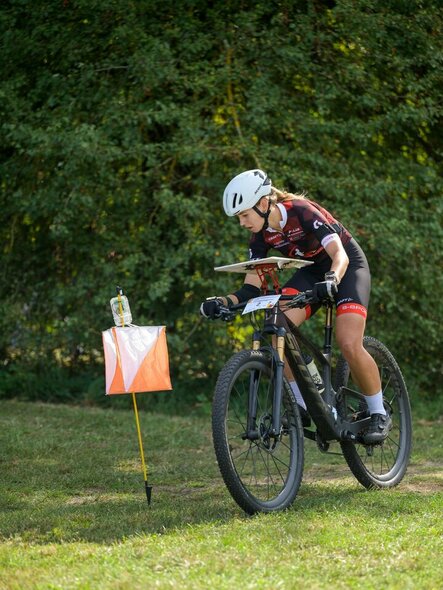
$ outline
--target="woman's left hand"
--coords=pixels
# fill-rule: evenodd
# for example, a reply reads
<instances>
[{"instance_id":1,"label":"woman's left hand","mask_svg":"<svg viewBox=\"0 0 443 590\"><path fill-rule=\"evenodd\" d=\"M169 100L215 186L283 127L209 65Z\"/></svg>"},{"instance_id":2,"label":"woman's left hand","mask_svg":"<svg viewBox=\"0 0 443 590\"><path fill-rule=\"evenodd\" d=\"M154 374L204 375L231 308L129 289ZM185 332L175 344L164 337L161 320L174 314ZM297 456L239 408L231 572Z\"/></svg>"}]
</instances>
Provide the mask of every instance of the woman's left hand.
<instances>
[{"instance_id":1,"label":"woman's left hand","mask_svg":"<svg viewBox=\"0 0 443 590\"><path fill-rule=\"evenodd\" d=\"M329 280L324 281L316 283L314 286L314 297L319 301L329 300L333 300L338 291L337 285L335 281Z\"/></svg>"}]
</instances>

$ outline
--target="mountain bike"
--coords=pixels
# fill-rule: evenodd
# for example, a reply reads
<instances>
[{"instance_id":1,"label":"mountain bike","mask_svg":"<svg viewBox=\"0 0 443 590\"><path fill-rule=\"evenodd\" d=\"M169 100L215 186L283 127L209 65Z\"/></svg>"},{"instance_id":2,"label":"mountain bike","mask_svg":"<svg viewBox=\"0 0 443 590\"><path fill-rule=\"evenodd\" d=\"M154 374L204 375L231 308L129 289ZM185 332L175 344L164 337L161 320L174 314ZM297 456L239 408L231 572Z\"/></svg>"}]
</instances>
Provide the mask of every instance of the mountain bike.
<instances>
[{"instance_id":1,"label":"mountain bike","mask_svg":"<svg viewBox=\"0 0 443 590\"><path fill-rule=\"evenodd\" d=\"M397 485L405 474L411 453L412 435L411 409L406 384L396 360L384 344L374 338L366 336L363 343L376 362L380 373L385 410L391 414L393 427L388 436L381 444L366 445L362 440L370 419L364 396L352 379L347 361L340 355L336 364L334 385L332 381L333 300L319 301L326 310L323 348L319 348L284 315L281 308L302 307L317 302L315 291L308 291L293 295L281 295L276 274L277 262L261 264L242 263L248 272L255 270L262 279L262 289L268 297L258 297L265 302L261 324L254 331L251 350L243 350L233 355L220 372L215 389L212 414L213 443L220 472L233 499L248 514L285 510L295 499L302 481L304 465L304 438L314 440L321 452L328 452L331 442L338 441L343 455L352 473L365 488L389 488ZM284 374L285 361L289 364L307 407L306 411L301 409ZM230 321L254 301L221 309L221 320ZM321 391L308 370L308 355L314 359L322 378ZM272 276L275 288L273 297L267 292L266 272Z\"/></svg>"}]
</instances>

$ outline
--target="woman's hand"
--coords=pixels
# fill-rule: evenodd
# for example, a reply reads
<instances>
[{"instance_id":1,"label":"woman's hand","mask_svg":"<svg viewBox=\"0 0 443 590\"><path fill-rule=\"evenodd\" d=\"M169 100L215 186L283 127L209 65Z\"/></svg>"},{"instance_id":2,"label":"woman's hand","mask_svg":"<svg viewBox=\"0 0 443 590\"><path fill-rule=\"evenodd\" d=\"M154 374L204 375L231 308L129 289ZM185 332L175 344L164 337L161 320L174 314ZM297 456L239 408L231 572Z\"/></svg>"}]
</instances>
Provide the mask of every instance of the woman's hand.
<instances>
[{"instance_id":1,"label":"woman's hand","mask_svg":"<svg viewBox=\"0 0 443 590\"><path fill-rule=\"evenodd\" d=\"M338 291L337 284L333 281L327 280L323 282L319 282L314 285L313 293L316 300L320 302L328 299L333 300Z\"/></svg>"},{"instance_id":2,"label":"woman's hand","mask_svg":"<svg viewBox=\"0 0 443 590\"><path fill-rule=\"evenodd\" d=\"M221 308L225 306L223 300L219 297L210 297L203 302L200 307L200 314L207 319L218 319L221 315Z\"/></svg>"}]
</instances>

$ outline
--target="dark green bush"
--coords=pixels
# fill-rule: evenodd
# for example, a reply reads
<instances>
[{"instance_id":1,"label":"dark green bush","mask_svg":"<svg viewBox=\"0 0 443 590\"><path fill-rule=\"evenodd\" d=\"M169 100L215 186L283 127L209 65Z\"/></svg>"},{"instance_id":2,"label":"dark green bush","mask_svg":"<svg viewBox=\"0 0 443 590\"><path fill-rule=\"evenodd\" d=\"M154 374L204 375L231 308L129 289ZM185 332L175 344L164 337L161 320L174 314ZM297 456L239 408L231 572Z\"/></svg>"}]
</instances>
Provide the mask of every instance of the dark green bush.
<instances>
[{"instance_id":1,"label":"dark green bush","mask_svg":"<svg viewBox=\"0 0 443 590\"><path fill-rule=\"evenodd\" d=\"M4 314L0 314L1 392L42 399L68 399L89 388L79 375L102 374L101 331L112 323L108 303L119 283L129 295L136 324L167 325L174 384L189 403L208 398L219 367L247 333L199 322L198 309L201 298L233 289L235 279L213 273L213 266L246 258L246 235L221 212L221 193L229 178L243 169L259 165L267 170L276 184L293 190L306 189L347 224L367 252L373 272L373 290L368 331L386 341L398 358L417 396L436 398L442 370L438 328L442 314L441 292L442 206L442 143L441 126L442 12L438 1L274 1L256 3L150 0L129 4L120 0L3 3L0 14L3 44L0 85L0 142L2 271L0 281Z\"/></svg>"}]
</instances>

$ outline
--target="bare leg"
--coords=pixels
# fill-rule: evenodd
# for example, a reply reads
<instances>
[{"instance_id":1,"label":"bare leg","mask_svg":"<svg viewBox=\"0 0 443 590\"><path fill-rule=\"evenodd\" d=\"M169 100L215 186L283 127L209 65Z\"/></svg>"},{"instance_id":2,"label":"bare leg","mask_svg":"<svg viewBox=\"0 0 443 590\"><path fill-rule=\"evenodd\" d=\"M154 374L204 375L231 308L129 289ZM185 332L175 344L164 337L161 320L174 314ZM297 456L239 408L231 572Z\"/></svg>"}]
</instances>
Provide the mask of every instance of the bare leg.
<instances>
[{"instance_id":1,"label":"bare leg","mask_svg":"<svg viewBox=\"0 0 443 590\"><path fill-rule=\"evenodd\" d=\"M365 327L365 318L358 314L352 313L347 313L337 316L336 321L336 337L338 345L344 357L348 363L354 380L358 385L361 391L366 396L366 401L371 417L370 422L363 439L366 444L374 444L383 442L387 437L392 426L391 418L387 415L383 405L383 400L381 392L381 381L377 365L372 357L363 346L363 338ZM303 310L288 310L287 315L296 325L300 325L306 317ZM287 362L285 363L285 377L291 382L295 380Z\"/></svg>"},{"instance_id":2,"label":"bare leg","mask_svg":"<svg viewBox=\"0 0 443 590\"><path fill-rule=\"evenodd\" d=\"M285 311L285 315L297 326L299 326L304 322L306 318L306 313L305 309L297 309L296 308ZM289 366L289 362L285 362L284 369L284 375L289 382L295 381L295 378Z\"/></svg>"},{"instance_id":3,"label":"bare leg","mask_svg":"<svg viewBox=\"0 0 443 590\"><path fill-rule=\"evenodd\" d=\"M381 388L380 378L377 366L371 355L363 348L363 338L365 327L365 319L358 314L349 313L336 317L336 335L337 343L343 355L350 367L353 378L365 395L373 395L379 392ZM297 326L301 325L306 318L306 314L304 309L292 309L285 312L287 316ZM285 376L289 381L293 381L294 377L289 367L288 363L285 363Z\"/></svg>"},{"instance_id":4,"label":"bare leg","mask_svg":"<svg viewBox=\"0 0 443 590\"><path fill-rule=\"evenodd\" d=\"M369 353L363 348L363 338L365 327L365 318L357 314L351 313L347 313L336 317L336 335L337 343L344 357L349 365L353 378L360 388L363 394L370 396L378 393L381 389L381 384L379 372L376 363Z\"/></svg>"}]
</instances>

